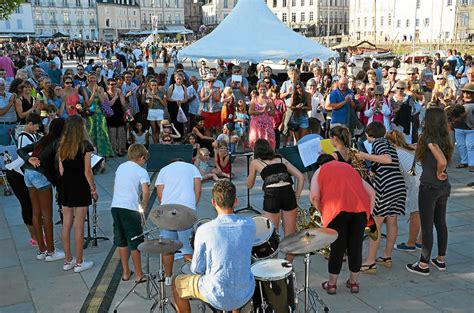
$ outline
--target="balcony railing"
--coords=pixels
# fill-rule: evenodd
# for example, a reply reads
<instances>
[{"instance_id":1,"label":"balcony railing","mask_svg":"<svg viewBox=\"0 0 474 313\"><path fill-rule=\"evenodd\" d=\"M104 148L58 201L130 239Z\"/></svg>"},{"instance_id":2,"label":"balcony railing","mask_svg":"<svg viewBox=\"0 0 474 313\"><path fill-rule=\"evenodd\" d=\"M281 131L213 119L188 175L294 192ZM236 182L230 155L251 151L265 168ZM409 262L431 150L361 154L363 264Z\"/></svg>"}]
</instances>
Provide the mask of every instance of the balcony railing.
<instances>
[{"instance_id":1,"label":"balcony railing","mask_svg":"<svg viewBox=\"0 0 474 313\"><path fill-rule=\"evenodd\" d=\"M90 19L92 20L89 20L89 25L91 26L95 26L96 25L96 21L94 19Z\"/></svg>"},{"instance_id":2,"label":"balcony railing","mask_svg":"<svg viewBox=\"0 0 474 313\"><path fill-rule=\"evenodd\" d=\"M57 20L50 20L50 25L57 25Z\"/></svg>"},{"instance_id":3,"label":"balcony railing","mask_svg":"<svg viewBox=\"0 0 474 313\"><path fill-rule=\"evenodd\" d=\"M83 26L84 25L84 21L82 20L78 20L77 23L78 26Z\"/></svg>"},{"instance_id":4,"label":"balcony railing","mask_svg":"<svg viewBox=\"0 0 474 313\"><path fill-rule=\"evenodd\" d=\"M35 20L35 25L44 25L44 21L42 20Z\"/></svg>"}]
</instances>

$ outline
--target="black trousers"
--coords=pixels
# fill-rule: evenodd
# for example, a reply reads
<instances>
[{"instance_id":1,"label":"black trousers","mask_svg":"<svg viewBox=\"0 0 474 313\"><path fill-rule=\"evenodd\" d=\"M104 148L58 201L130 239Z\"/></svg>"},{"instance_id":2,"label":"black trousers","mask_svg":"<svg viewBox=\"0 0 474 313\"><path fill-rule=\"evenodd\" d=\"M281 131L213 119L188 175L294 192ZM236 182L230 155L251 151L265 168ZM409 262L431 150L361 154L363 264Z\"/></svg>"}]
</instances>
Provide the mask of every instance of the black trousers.
<instances>
[{"instance_id":1,"label":"black trousers","mask_svg":"<svg viewBox=\"0 0 474 313\"><path fill-rule=\"evenodd\" d=\"M342 266L344 254L347 250L348 256L348 262L350 271L355 273L359 272L362 264L362 247L364 231L367 221L367 217L366 213L355 213L341 212L329 223L328 228L335 229L338 233L338 237L336 241L331 244L331 248L328 265L328 270L330 274L338 275L340 273Z\"/></svg>"},{"instance_id":2,"label":"black trousers","mask_svg":"<svg viewBox=\"0 0 474 313\"><path fill-rule=\"evenodd\" d=\"M32 206L29 194L28 189L25 184L24 180L24 176L15 171L7 170L6 172L6 176L11 187L15 195L19 201L22 209L22 216L23 220L26 225L32 225Z\"/></svg>"},{"instance_id":3,"label":"black trousers","mask_svg":"<svg viewBox=\"0 0 474 313\"><path fill-rule=\"evenodd\" d=\"M446 254L448 235L446 220L446 215L447 201L450 194L450 184L441 187L425 184L421 184L419 190L419 198L418 202L422 235L422 244L423 246L420 261L425 263L429 263L433 244L433 224L436 229L437 234L438 254L440 256L445 256Z\"/></svg>"}]
</instances>

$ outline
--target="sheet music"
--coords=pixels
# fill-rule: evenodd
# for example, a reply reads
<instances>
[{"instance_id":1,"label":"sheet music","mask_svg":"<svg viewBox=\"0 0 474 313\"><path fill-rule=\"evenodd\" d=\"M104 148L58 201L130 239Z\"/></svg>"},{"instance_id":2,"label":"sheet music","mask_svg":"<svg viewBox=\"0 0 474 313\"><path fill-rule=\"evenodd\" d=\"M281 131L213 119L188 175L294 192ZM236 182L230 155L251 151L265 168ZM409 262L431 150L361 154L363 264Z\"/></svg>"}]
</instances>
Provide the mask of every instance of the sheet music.
<instances>
[{"instance_id":1,"label":"sheet music","mask_svg":"<svg viewBox=\"0 0 474 313\"><path fill-rule=\"evenodd\" d=\"M317 159L321 153L321 145L320 140L319 138L315 138L302 143L297 145L299 154L301 159L304 166L307 167L315 163Z\"/></svg>"},{"instance_id":2,"label":"sheet music","mask_svg":"<svg viewBox=\"0 0 474 313\"><path fill-rule=\"evenodd\" d=\"M91 167L93 168L103 160L104 158L94 153L92 153L91 162Z\"/></svg>"}]
</instances>

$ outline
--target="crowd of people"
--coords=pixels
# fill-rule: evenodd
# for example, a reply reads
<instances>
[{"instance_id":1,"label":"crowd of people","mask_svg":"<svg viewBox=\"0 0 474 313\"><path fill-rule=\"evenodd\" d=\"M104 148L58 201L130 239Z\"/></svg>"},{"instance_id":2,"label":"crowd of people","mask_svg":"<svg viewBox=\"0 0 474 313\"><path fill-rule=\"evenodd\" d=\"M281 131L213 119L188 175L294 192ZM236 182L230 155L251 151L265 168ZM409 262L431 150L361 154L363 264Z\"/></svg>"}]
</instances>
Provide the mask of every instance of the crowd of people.
<instances>
[{"instance_id":1,"label":"crowd of people","mask_svg":"<svg viewBox=\"0 0 474 313\"><path fill-rule=\"evenodd\" d=\"M449 50L447 59L425 57L423 68L411 67L406 70L406 79L399 79L400 64L384 65L375 60L364 60L359 72L352 56L332 67L318 59L287 66L287 80L280 81L270 66L226 63L222 59L212 68L203 60L194 76L177 59L177 51L153 44L143 49L137 45L96 45L50 42L3 44L0 50L0 145L16 144L20 158L10 165L7 176L21 204L23 217L31 236L30 244L38 248L37 259L49 261L64 260L63 269L78 272L91 268L93 263L84 259L82 248L85 215L92 202L98 200L91 160L93 152L105 158L129 156L116 172L112 213L115 231L115 244L119 247L125 282L133 274L128 265L128 249L132 251L136 281L143 279L137 242L129 240L142 231L138 196L143 193L142 209L148 206L149 176L142 167L148 157L148 144L191 144L193 149L193 164L178 161L161 170L156 183L158 198L161 204L181 204L195 210L200 200L201 182L208 179L220 182L214 189L214 203L220 216L233 215L233 198L221 193L235 190L221 181L232 177L232 153L253 151L255 157L250 164L247 187L253 188L258 172L263 180L264 199L262 212L278 229L281 219L285 237L295 232L300 195L305 185L305 176L292 164L275 151L280 148L296 145L308 134L330 139L336 152L321 155L316 163L318 167L310 183L310 201L322 214L324 226L338 230L339 237L331 246L328 265L329 279L321 286L330 294L336 293L338 276L346 252L351 273L346 285L354 293L359 291L358 272L376 273L378 265L392 267L392 250L413 251L422 249L419 262L406 265L407 271L428 276L430 264L441 271L446 269L445 259L447 242L446 210L450 189L447 167L452 158L454 147L451 138L453 132L460 159L458 167L474 173L474 69L471 56ZM177 299L194 296L210 301L217 308L234 309L245 302L247 288L235 294L241 300L222 299L220 294L211 295L211 281L223 288L236 288L215 277L198 284L195 277L181 278L175 282ZM241 249L212 238L199 240L194 255L188 241L190 230L165 232L164 237L184 242L183 254L193 262L192 268L200 275L226 275L210 269L203 258L206 239L212 245ZM367 258L362 261L362 240L367 218L372 215L379 230L386 224L387 238L384 251L378 256L380 239L370 240ZM62 251L55 247L52 218L54 194L62 208ZM229 225L246 225L241 237L249 239L248 230L253 229L252 223L233 216L224 218L206 228L221 230ZM410 214L410 231L408 240L397 244L397 216ZM172 284L173 254L165 257L166 284ZM432 259L433 224L437 231L438 255ZM64 58L77 59L76 69L64 68ZM179 289L196 283L197 289L188 296ZM70 236L74 225L75 257L71 251ZM219 266L235 265L241 258L220 262ZM98 56L87 62L82 50ZM185 313L187 303L177 301ZM174 67L167 69L172 59ZM295 256L287 255L289 262Z\"/></svg>"}]
</instances>

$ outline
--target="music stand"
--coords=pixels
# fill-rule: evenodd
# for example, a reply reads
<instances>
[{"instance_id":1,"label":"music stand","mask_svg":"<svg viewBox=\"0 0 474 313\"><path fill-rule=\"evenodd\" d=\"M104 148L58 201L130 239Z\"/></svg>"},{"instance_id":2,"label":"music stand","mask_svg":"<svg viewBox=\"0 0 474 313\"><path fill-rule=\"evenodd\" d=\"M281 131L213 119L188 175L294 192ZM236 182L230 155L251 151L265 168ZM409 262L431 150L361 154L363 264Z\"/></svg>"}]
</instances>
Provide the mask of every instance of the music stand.
<instances>
[{"instance_id":1,"label":"music stand","mask_svg":"<svg viewBox=\"0 0 474 313\"><path fill-rule=\"evenodd\" d=\"M243 211L250 211L260 215L261 213L253 207L250 203L250 190L251 189L247 188L247 203L246 207L244 207L234 210L235 213L239 213ZM251 156L253 156L253 152L237 152L230 155L235 157L244 156L245 156L247 160L247 177L249 176L249 172L250 160ZM232 166L231 168L231 177L232 175Z\"/></svg>"}]
</instances>

